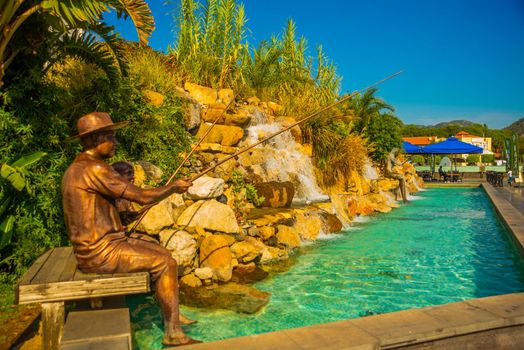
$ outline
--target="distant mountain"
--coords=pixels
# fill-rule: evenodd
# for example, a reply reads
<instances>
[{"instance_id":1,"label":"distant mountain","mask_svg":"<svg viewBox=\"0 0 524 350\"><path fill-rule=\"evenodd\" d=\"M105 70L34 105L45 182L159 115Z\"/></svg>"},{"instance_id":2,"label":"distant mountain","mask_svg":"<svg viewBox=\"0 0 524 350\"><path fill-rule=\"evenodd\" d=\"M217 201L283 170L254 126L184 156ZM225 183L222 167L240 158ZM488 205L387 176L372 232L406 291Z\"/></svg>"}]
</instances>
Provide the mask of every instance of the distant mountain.
<instances>
[{"instance_id":1,"label":"distant mountain","mask_svg":"<svg viewBox=\"0 0 524 350\"><path fill-rule=\"evenodd\" d=\"M523 136L524 136L524 117L506 127L503 129L510 130L518 135Z\"/></svg>"},{"instance_id":2,"label":"distant mountain","mask_svg":"<svg viewBox=\"0 0 524 350\"><path fill-rule=\"evenodd\" d=\"M417 127L424 128L433 128L440 129L445 127L451 125L462 127L467 127L472 125L476 123L466 120L454 120L452 121L447 122L443 122L433 125L420 125L410 124Z\"/></svg>"},{"instance_id":3,"label":"distant mountain","mask_svg":"<svg viewBox=\"0 0 524 350\"><path fill-rule=\"evenodd\" d=\"M464 120L455 120L447 122L442 122L429 127L440 128L441 128L445 127L449 125L457 125L463 127L471 126L472 125L476 123L470 121Z\"/></svg>"}]
</instances>

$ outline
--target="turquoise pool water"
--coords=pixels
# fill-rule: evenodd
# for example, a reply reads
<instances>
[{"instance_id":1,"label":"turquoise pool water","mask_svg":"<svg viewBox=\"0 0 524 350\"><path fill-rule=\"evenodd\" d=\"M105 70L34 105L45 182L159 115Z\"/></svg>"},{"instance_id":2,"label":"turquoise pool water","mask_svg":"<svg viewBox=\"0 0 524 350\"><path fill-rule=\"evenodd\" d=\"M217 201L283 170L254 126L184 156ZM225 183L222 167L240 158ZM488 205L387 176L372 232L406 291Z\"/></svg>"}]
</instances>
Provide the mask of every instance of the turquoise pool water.
<instances>
[{"instance_id":1,"label":"turquoise pool water","mask_svg":"<svg viewBox=\"0 0 524 350\"><path fill-rule=\"evenodd\" d=\"M227 311L206 310L182 307L183 314L200 321L197 325L185 328L190 336L207 341L310 325L374 314L452 302L473 298L524 291L524 264L506 231L498 219L489 200L481 189L432 189L421 193L415 200L390 213L373 216L366 222L358 223L333 239L319 241L302 249L296 256L296 263L286 272L274 274L254 287L272 293L270 303L257 315L245 315ZM140 350L161 349L162 328L160 311L151 296L129 298L136 344Z\"/></svg>"}]
</instances>

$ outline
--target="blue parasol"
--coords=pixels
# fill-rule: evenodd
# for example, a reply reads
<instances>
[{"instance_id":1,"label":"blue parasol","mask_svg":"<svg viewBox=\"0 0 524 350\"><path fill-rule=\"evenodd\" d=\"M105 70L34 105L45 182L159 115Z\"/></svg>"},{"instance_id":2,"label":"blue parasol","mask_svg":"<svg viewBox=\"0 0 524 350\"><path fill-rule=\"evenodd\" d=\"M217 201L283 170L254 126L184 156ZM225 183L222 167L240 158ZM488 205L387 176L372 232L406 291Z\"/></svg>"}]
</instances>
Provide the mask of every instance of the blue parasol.
<instances>
[{"instance_id":1,"label":"blue parasol","mask_svg":"<svg viewBox=\"0 0 524 350\"><path fill-rule=\"evenodd\" d=\"M447 140L425 146L423 149L424 153L431 154L480 154L484 151L482 148L465 142L460 141L454 137L449 137Z\"/></svg>"},{"instance_id":2,"label":"blue parasol","mask_svg":"<svg viewBox=\"0 0 524 350\"><path fill-rule=\"evenodd\" d=\"M425 153L422 147L414 145L409 142L405 141L403 141L403 149L405 153L410 154L423 154Z\"/></svg>"}]
</instances>

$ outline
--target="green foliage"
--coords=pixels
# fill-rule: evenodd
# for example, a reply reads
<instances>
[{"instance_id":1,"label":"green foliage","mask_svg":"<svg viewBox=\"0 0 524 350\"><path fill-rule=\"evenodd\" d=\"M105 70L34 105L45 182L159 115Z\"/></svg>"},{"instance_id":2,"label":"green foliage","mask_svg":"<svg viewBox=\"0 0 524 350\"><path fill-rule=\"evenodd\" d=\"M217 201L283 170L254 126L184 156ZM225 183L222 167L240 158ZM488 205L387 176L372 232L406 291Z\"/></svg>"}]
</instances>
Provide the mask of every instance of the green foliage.
<instances>
[{"instance_id":1,"label":"green foliage","mask_svg":"<svg viewBox=\"0 0 524 350\"><path fill-rule=\"evenodd\" d=\"M194 0L182 0L176 20L179 31L175 46L169 50L175 65L183 72L183 80L188 80L203 85L215 87L234 87L242 78L239 63L240 58L246 55L247 45L245 38L246 30L245 26L246 22L244 6L240 4L236 4L235 0L209 0L205 6Z\"/></svg>"},{"instance_id":2,"label":"green foliage","mask_svg":"<svg viewBox=\"0 0 524 350\"><path fill-rule=\"evenodd\" d=\"M493 164L494 161L495 163L495 155L491 154L483 154L482 157L482 163L489 164Z\"/></svg>"},{"instance_id":3,"label":"green foliage","mask_svg":"<svg viewBox=\"0 0 524 350\"><path fill-rule=\"evenodd\" d=\"M263 203L265 199L264 197L259 197L255 188L252 184L248 183L244 180L244 173L235 169L231 174L232 190L232 194L233 198L227 200L233 204L233 209L239 222L245 222L251 209Z\"/></svg>"},{"instance_id":4,"label":"green foliage","mask_svg":"<svg viewBox=\"0 0 524 350\"><path fill-rule=\"evenodd\" d=\"M411 160L418 165L425 165L426 161L424 157L425 156L419 155L413 155L412 157L411 155Z\"/></svg>"},{"instance_id":5,"label":"green foliage","mask_svg":"<svg viewBox=\"0 0 524 350\"><path fill-rule=\"evenodd\" d=\"M102 13L109 10L116 10L118 17L131 18L137 30L140 42L145 45L154 28L154 21L148 5L144 0L135 0L131 1L123 0L114 1L88 0L49 0L23 1L1 1L0 6L0 34L0 86L3 82L5 71L20 53L37 54L44 57L45 66L49 66L54 60L59 59L65 54L71 54L90 59L108 72L109 76L113 76L122 69L123 63L120 59L120 39L117 33L113 32L113 27L106 26L102 21ZM41 28L30 27L27 21L33 17L39 17ZM32 39L36 36L40 36L39 40L46 41L46 45L37 44L35 40L27 40L27 34ZM20 35L19 31L24 32Z\"/></svg>"},{"instance_id":6,"label":"green foliage","mask_svg":"<svg viewBox=\"0 0 524 350\"><path fill-rule=\"evenodd\" d=\"M367 139L371 141L372 151L369 153L372 159L377 162L382 162L393 149L401 147L401 132L402 122L397 117L390 113L376 114L370 117L366 127L363 131L363 133Z\"/></svg>"},{"instance_id":7,"label":"green foliage","mask_svg":"<svg viewBox=\"0 0 524 350\"><path fill-rule=\"evenodd\" d=\"M255 206L257 206L264 202L265 198L263 196L259 197L257 193L256 189L252 184L245 182L244 178L244 174L240 171L234 170L231 175L231 180L233 184L233 193L237 194L245 191L245 197L247 201L251 203Z\"/></svg>"},{"instance_id":8,"label":"green foliage","mask_svg":"<svg viewBox=\"0 0 524 350\"><path fill-rule=\"evenodd\" d=\"M0 172L0 178L4 180L0 192L0 252L11 243L16 218L14 214L19 204L20 192L24 191L28 196L34 196L34 192L31 187L30 183L27 179L30 175L27 168L41 159L47 154L43 152L35 152L31 154L23 156L14 162L10 164L5 163L1 165Z\"/></svg>"},{"instance_id":9,"label":"green foliage","mask_svg":"<svg viewBox=\"0 0 524 350\"><path fill-rule=\"evenodd\" d=\"M475 155L471 154L469 155L468 155L466 159L466 163L475 165L476 164L479 162L479 155Z\"/></svg>"}]
</instances>

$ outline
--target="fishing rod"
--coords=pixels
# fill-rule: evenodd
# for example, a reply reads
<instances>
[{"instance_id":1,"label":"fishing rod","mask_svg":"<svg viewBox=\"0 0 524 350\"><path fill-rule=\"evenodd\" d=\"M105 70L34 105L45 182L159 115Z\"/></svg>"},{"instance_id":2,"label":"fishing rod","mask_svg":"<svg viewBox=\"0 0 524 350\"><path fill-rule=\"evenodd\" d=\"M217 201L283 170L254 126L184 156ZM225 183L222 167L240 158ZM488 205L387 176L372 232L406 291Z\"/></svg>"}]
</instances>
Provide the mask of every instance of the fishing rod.
<instances>
[{"instance_id":1,"label":"fishing rod","mask_svg":"<svg viewBox=\"0 0 524 350\"><path fill-rule=\"evenodd\" d=\"M214 121L197 143L186 156L173 173L166 183L166 185L170 184L175 177L181 169L201 144L216 124L224 115L226 112L234 103L238 94L233 97L226 107ZM145 206L140 210L140 214L132 227L128 232L133 233L137 227L146 215L150 208L154 206L156 203L150 204Z\"/></svg>"},{"instance_id":2,"label":"fishing rod","mask_svg":"<svg viewBox=\"0 0 524 350\"><path fill-rule=\"evenodd\" d=\"M353 97L366 91L402 73L404 71L400 71L393 74L364 88L342 98L341 99L326 106L299 121L288 126L277 132L276 132L257 142L240 150L233 154L221 160L216 164L208 168L194 176L189 180L192 182L208 173L220 165L257 146L308 120L313 118L326 111L348 100ZM142 215L139 217L130 231L131 234L134 231L149 209L158 203L158 202L149 205ZM170 180L174 177L173 175Z\"/></svg>"}]
</instances>

